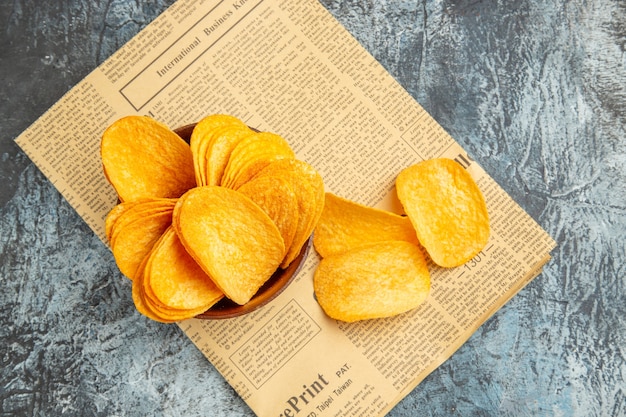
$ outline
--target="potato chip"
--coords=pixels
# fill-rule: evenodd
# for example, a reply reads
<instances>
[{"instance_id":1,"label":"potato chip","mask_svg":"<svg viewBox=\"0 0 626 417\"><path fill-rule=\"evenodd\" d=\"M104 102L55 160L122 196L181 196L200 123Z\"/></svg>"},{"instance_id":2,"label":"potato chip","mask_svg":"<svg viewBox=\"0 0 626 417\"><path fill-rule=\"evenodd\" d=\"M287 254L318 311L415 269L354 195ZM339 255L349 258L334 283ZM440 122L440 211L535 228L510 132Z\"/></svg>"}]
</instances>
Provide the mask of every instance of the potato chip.
<instances>
[{"instance_id":1,"label":"potato chip","mask_svg":"<svg viewBox=\"0 0 626 417\"><path fill-rule=\"evenodd\" d=\"M206 162L206 185L221 185L223 175L230 158L231 153L240 142L246 138L252 136L256 132L246 126L229 126L214 133L213 137L207 147L205 156Z\"/></svg>"},{"instance_id":2,"label":"potato chip","mask_svg":"<svg viewBox=\"0 0 626 417\"><path fill-rule=\"evenodd\" d=\"M204 117L201 121L197 123L192 132L190 139L190 147L193 158L193 165L195 174L196 182L198 186L208 185L207 170L207 150L209 149L214 138L214 134L218 131L225 128L233 128L248 129L244 122L233 116L224 114L215 114Z\"/></svg>"},{"instance_id":3,"label":"potato chip","mask_svg":"<svg viewBox=\"0 0 626 417\"><path fill-rule=\"evenodd\" d=\"M101 153L103 168L106 177L113 186L122 202L147 197L177 198L196 184L191 152L188 144L165 125L145 116L129 116L117 120L105 130L101 142Z\"/></svg>"},{"instance_id":4,"label":"potato chip","mask_svg":"<svg viewBox=\"0 0 626 417\"><path fill-rule=\"evenodd\" d=\"M133 300L136 308L140 313L153 320L165 323L171 323L192 318L204 312L203 308L191 309L178 309L166 306L150 297L145 291L144 279L146 274L142 272L137 275L133 281L132 294Z\"/></svg>"},{"instance_id":5,"label":"potato chip","mask_svg":"<svg viewBox=\"0 0 626 417\"><path fill-rule=\"evenodd\" d=\"M151 313L159 318L163 322L177 322L193 318L199 314L203 313L205 311L203 308L199 308L191 310L175 309L152 301L147 294L144 294L144 299L146 306L151 312Z\"/></svg>"},{"instance_id":6,"label":"potato chip","mask_svg":"<svg viewBox=\"0 0 626 417\"><path fill-rule=\"evenodd\" d=\"M299 210L298 201L295 193L291 187L285 179L278 177L260 177L252 180L242 185L237 191L242 193L253 201L271 218L278 228L283 238L286 250L291 246L297 230L299 217Z\"/></svg>"},{"instance_id":7,"label":"potato chip","mask_svg":"<svg viewBox=\"0 0 626 417\"><path fill-rule=\"evenodd\" d=\"M114 228L114 225L124 212L134 205L139 204L140 200L127 201L129 202L120 203L113 207L106 216L105 221L105 236L108 242L110 242Z\"/></svg>"},{"instance_id":8,"label":"potato chip","mask_svg":"<svg viewBox=\"0 0 626 417\"><path fill-rule=\"evenodd\" d=\"M170 318L166 318L154 311L148 303L144 292L143 279L145 267L148 257L146 257L141 263L133 280L132 287L132 297L136 310L143 315L155 321L166 323L172 323L177 320Z\"/></svg>"},{"instance_id":9,"label":"potato chip","mask_svg":"<svg viewBox=\"0 0 626 417\"><path fill-rule=\"evenodd\" d=\"M210 278L187 252L181 243L174 229L170 226L155 245L149 256L144 272L144 290L147 295L163 307L171 310L196 311L204 312L222 298L223 294L217 287Z\"/></svg>"},{"instance_id":10,"label":"potato chip","mask_svg":"<svg viewBox=\"0 0 626 417\"><path fill-rule=\"evenodd\" d=\"M109 243L112 243L121 230L126 226L126 224L144 216L170 209L171 210L176 203L177 199L153 198L141 198L143 199L134 200L120 203L110 211L105 220L105 228L108 227Z\"/></svg>"},{"instance_id":11,"label":"potato chip","mask_svg":"<svg viewBox=\"0 0 626 417\"><path fill-rule=\"evenodd\" d=\"M155 298L154 294L145 281L149 279L147 271L149 268L151 256L147 256L141 264L133 281L132 290L132 296L136 309L145 316L153 320L165 323L171 323L192 318L206 311L203 306L193 309L183 309L165 305Z\"/></svg>"},{"instance_id":12,"label":"potato chip","mask_svg":"<svg viewBox=\"0 0 626 417\"><path fill-rule=\"evenodd\" d=\"M313 240L315 248L322 257L338 254L347 250L375 242L399 240L409 242L419 246L419 242L414 229L408 217L362 205L335 195L331 193L326 193L324 209L313 234Z\"/></svg>"},{"instance_id":13,"label":"potato chip","mask_svg":"<svg viewBox=\"0 0 626 417\"><path fill-rule=\"evenodd\" d=\"M196 187L184 194L179 200L174 210L173 225L184 247L227 297L236 303L242 305L246 303L271 276L278 267L285 251L283 239L277 227L266 213L250 199L239 192L218 186Z\"/></svg>"},{"instance_id":14,"label":"potato chip","mask_svg":"<svg viewBox=\"0 0 626 417\"><path fill-rule=\"evenodd\" d=\"M155 210L158 211L164 207L175 205L176 199L154 198L140 198L142 199L133 200L119 203L113 207L105 217L105 236L108 242L111 243L114 233L117 234L122 224L132 218L125 215L126 212L132 209L138 211L151 212Z\"/></svg>"},{"instance_id":15,"label":"potato chip","mask_svg":"<svg viewBox=\"0 0 626 417\"><path fill-rule=\"evenodd\" d=\"M323 179L313 167L304 161L293 159L283 159L271 163L253 178L270 177L277 177L285 179L295 193L298 203L299 216L297 229L291 245L287 250L287 254L280 266L285 269L298 255L300 251L311 235L322 213L325 199Z\"/></svg>"},{"instance_id":16,"label":"potato chip","mask_svg":"<svg viewBox=\"0 0 626 417\"><path fill-rule=\"evenodd\" d=\"M155 200L142 200L129 205L122 203L128 207L120 214L114 211L117 218L111 228L110 246L114 257L121 273L133 280L139 265L147 255L166 229L171 225L173 211L176 199L157 199Z\"/></svg>"},{"instance_id":17,"label":"potato chip","mask_svg":"<svg viewBox=\"0 0 626 417\"><path fill-rule=\"evenodd\" d=\"M419 240L435 263L444 267L453 267L461 265L473 258L487 243L490 233L489 218L484 198L480 190L468 172L452 159L438 158L424 161L407 168L398 175L396 182L398 196L415 229Z\"/></svg>"},{"instance_id":18,"label":"potato chip","mask_svg":"<svg viewBox=\"0 0 626 417\"><path fill-rule=\"evenodd\" d=\"M430 290L430 276L426 261L420 249L412 243L401 241L386 241L358 247L339 254L326 257L321 260L314 275L314 290L317 301L329 317L346 322L394 316L416 308L426 300Z\"/></svg>"},{"instance_id":19,"label":"potato chip","mask_svg":"<svg viewBox=\"0 0 626 417\"><path fill-rule=\"evenodd\" d=\"M248 181L264 168L272 162L282 159L294 159L295 155L287 141L279 135L267 132L260 132L248 137L244 139L235 146L231 153L221 181L221 185L235 190Z\"/></svg>"}]
</instances>

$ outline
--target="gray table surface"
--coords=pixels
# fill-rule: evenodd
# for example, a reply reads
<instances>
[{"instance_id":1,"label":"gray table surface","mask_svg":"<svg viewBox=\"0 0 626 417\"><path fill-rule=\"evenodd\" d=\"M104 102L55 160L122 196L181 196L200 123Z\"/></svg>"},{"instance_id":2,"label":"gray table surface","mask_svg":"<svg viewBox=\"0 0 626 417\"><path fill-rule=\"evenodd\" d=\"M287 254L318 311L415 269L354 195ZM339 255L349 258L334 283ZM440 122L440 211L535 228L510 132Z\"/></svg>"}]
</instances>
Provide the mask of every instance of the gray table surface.
<instances>
[{"instance_id":1,"label":"gray table surface","mask_svg":"<svg viewBox=\"0 0 626 417\"><path fill-rule=\"evenodd\" d=\"M499 1L324 0L320 1L461 144L559 243L543 273L486 322L465 345L394 408L390 416L626 416L626 407L626 35L626 2L613 0ZM102 244L12 140L80 80L174 1L0 0L0 416L250 416L252 412L176 326L156 324L137 314L108 249Z\"/></svg>"}]
</instances>

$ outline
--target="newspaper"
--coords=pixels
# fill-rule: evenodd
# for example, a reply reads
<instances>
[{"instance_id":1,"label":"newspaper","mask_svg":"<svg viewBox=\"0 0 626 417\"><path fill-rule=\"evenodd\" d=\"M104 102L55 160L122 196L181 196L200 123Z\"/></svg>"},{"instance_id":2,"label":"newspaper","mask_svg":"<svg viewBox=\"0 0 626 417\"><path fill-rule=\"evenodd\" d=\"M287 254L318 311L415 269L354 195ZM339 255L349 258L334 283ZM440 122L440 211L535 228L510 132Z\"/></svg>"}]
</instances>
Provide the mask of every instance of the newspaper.
<instances>
[{"instance_id":1,"label":"newspaper","mask_svg":"<svg viewBox=\"0 0 626 417\"><path fill-rule=\"evenodd\" d=\"M299 158L313 165L324 178L326 190L367 205L401 212L393 186L398 171L425 158L444 157L455 159L471 173L486 196L492 227L492 238L481 253L460 268L444 269L431 265L432 289L427 301L414 311L391 318L346 324L327 318L314 299L312 277L320 258L312 249L295 281L275 301L245 317L214 321L193 319L179 323L180 327L258 416L278 417L305 416L382 416L459 348L483 322L539 273L556 244L316 0L179 0L64 96L17 139L18 143L98 236L104 240L104 218L118 198L102 173L98 142L105 127L122 116L133 114L149 115L173 128L192 123L211 113L233 114L255 128L280 134L288 140Z\"/></svg>"}]
</instances>

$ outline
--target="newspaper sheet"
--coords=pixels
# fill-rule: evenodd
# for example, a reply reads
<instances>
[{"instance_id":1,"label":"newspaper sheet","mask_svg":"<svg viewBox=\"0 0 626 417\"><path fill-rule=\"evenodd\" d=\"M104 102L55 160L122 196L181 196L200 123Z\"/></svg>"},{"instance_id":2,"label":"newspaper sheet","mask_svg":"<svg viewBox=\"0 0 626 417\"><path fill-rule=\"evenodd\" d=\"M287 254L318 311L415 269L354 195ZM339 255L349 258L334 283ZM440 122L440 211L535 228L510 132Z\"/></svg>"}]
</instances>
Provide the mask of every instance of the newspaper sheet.
<instances>
[{"instance_id":1,"label":"newspaper sheet","mask_svg":"<svg viewBox=\"0 0 626 417\"><path fill-rule=\"evenodd\" d=\"M493 227L491 240L481 253L462 267L444 270L431 265L432 291L426 303L414 311L392 318L347 324L327 319L315 301L311 279L319 259L312 249L305 264L292 285L270 304L243 318L213 321L191 319L178 325L259 416L382 416L459 348L485 320L539 273L555 243L401 87L316 0L179 0L64 96L16 140L22 148L91 227L104 241L104 218L118 198L102 174L98 143L105 126L128 114L149 115L173 128L189 124L215 112L235 115L256 128L281 134L290 142L298 157L314 166L324 178L326 190L367 205L399 212L400 206L395 195L394 180L400 170L425 158L444 157L455 159L473 175L486 197Z\"/></svg>"}]
</instances>

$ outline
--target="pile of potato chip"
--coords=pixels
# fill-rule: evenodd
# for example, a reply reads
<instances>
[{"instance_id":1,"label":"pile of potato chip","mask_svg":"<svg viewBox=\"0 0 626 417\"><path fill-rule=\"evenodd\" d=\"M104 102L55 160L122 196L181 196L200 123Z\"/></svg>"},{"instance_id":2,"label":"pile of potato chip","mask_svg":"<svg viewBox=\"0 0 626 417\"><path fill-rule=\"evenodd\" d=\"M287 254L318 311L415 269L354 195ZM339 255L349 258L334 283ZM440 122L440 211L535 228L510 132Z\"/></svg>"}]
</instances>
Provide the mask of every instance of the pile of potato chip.
<instances>
[{"instance_id":1,"label":"pile of potato chip","mask_svg":"<svg viewBox=\"0 0 626 417\"><path fill-rule=\"evenodd\" d=\"M193 317L209 309L225 297L240 305L246 304L278 268L287 268L299 254L318 222L325 202L323 179L312 166L298 159L284 138L276 134L254 130L233 116L217 114L205 117L194 127L189 144L165 125L146 116L130 116L120 119L107 128L102 137L101 152L104 173L116 191L120 202L109 213L105 221L106 235L120 271L133 281L132 292L134 303L139 312L156 321L173 322Z\"/></svg>"},{"instance_id":2,"label":"pile of potato chip","mask_svg":"<svg viewBox=\"0 0 626 417\"><path fill-rule=\"evenodd\" d=\"M286 140L277 134L255 131L233 116L218 114L206 117L194 126L188 143L162 123L145 116L131 116L120 119L107 128L102 137L101 152L104 173L118 194L119 202L106 216L105 233L120 271L133 281L132 295L137 311L158 322L175 322L204 313L225 297L239 305L245 305L278 269L286 269L297 257L314 230L314 247L322 258L314 276L314 289L317 301L329 317L346 322L393 316L416 308L426 300L430 291L429 259L440 267L457 267L470 260L484 248L490 235L489 219L483 195L469 173L455 161L443 158L427 160L404 169L396 179L397 194L406 216L365 206L324 191L322 178L313 167L297 158Z\"/></svg>"},{"instance_id":3,"label":"pile of potato chip","mask_svg":"<svg viewBox=\"0 0 626 417\"><path fill-rule=\"evenodd\" d=\"M318 303L329 317L346 322L394 316L416 308L426 300L430 290L430 276L427 257L442 268L460 266L478 254L486 245L490 232L489 220L484 197L469 173L456 162L449 159L439 158L424 161L404 169L396 179L397 195L407 215L403 216L358 204L326 192L324 209L314 233L314 247L322 258L314 276L314 289Z\"/></svg>"}]
</instances>

